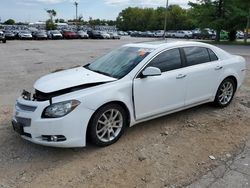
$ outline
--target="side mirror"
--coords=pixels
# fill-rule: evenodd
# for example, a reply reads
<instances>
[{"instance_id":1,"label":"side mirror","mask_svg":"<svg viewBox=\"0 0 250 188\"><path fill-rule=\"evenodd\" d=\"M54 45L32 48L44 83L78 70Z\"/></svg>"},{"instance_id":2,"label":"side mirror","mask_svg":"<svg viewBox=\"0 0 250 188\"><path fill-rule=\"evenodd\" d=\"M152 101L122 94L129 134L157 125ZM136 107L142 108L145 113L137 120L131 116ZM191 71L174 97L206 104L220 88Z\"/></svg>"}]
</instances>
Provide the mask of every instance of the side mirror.
<instances>
[{"instance_id":1,"label":"side mirror","mask_svg":"<svg viewBox=\"0 0 250 188\"><path fill-rule=\"evenodd\" d=\"M143 69L141 76L144 78L150 76L160 76L162 74L160 69L155 67L147 67L144 71Z\"/></svg>"}]
</instances>

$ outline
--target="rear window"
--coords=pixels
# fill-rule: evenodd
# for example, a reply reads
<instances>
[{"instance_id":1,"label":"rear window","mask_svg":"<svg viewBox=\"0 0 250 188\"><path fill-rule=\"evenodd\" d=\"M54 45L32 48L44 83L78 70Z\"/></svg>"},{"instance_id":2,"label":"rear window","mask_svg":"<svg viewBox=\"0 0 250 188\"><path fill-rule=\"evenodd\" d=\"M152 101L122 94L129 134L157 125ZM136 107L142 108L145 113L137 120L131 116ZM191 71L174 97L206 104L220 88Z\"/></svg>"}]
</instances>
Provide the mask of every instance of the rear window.
<instances>
[{"instance_id":1,"label":"rear window","mask_svg":"<svg viewBox=\"0 0 250 188\"><path fill-rule=\"evenodd\" d=\"M196 65L208 62L210 62L210 57L207 49L202 47L186 47L182 49L184 50L186 57L187 61L187 65L189 66Z\"/></svg>"},{"instance_id":2,"label":"rear window","mask_svg":"<svg viewBox=\"0 0 250 188\"><path fill-rule=\"evenodd\" d=\"M212 61L217 61L218 59L218 58L214 52L210 49L208 49L209 54L211 62Z\"/></svg>"}]
</instances>

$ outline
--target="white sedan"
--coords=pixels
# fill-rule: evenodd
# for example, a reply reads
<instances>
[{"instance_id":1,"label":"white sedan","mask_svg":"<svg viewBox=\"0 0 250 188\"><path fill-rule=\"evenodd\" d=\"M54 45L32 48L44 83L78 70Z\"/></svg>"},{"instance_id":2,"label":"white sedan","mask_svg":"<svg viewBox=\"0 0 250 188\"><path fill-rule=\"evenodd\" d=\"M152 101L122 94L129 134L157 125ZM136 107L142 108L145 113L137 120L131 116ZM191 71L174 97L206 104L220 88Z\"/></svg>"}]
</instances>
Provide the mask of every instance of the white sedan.
<instances>
[{"instance_id":1,"label":"white sedan","mask_svg":"<svg viewBox=\"0 0 250 188\"><path fill-rule=\"evenodd\" d=\"M93 143L99 146L107 146L116 142L121 136L126 128L147 120L155 118L205 103L212 102L219 107L226 107L232 100L237 89L241 86L245 76L246 64L244 58L230 54L221 49L211 45L194 42L175 42L171 43L159 42L150 42L125 45L82 67L67 70L47 75L39 79L34 85L34 90L33 94L26 91L17 99L14 109L12 124L15 130L25 139L38 144L57 147L85 147L87 138Z\"/></svg>"}]
</instances>

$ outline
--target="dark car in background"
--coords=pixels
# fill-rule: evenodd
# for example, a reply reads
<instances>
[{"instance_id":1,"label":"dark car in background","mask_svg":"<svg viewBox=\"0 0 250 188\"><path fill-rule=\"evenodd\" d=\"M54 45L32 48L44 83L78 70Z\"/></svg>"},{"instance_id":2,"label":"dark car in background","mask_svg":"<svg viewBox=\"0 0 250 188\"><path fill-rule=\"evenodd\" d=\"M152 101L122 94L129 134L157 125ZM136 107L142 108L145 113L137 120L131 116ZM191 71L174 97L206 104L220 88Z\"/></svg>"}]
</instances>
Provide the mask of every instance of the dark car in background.
<instances>
[{"instance_id":1,"label":"dark car in background","mask_svg":"<svg viewBox=\"0 0 250 188\"><path fill-rule=\"evenodd\" d=\"M63 39L63 35L57 30L49 30L47 33L48 38L51 39Z\"/></svg>"},{"instance_id":2,"label":"dark car in background","mask_svg":"<svg viewBox=\"0 0 250 188\"><path fill-rule=\"evenodd\" d=\"M5 32L4 30L5 38L8 40L12 40L16 39L16 35L13 31L7 30Z\"/></svg>"},{"instance_id":3,"label":"dark car in background","mask_svg":"<svg viewBox=\"0 0 250 188\"><path fill-rule=\"evenodd\" d=\"M104 37L101 32L102 31L95 30L91 30L87 32L90 38L95 39L104 39Z\"/></svg>"},{"instance_id":4,"label":"dark car in background","mask_svg":"<svg viewBox=\"0 0 250 188\"><path fill-rule=\"evenodd\" d=\"M3 31L0 31L0 41L3 41L1 42L6 43L6 39L4 34Z\"/></svg>"},{"instance_id":5,"label":"dark car in background","mask_svg":"<svg viewBox=\"0 0 250 188\"><path fill-rule=\"evenodd\" d=\"M64 30L62 34L64 39L77 39L78 37L78 35L73 31L68 30Z\"/></svg>"},{"instance_id":6,"label":"dark car in background","mask_svg":"<svg viewBox=\"0 0 250 188\"><path fill-rule=\"evenodd\" d=\"M196 39L207 39L211 40L215 38L216 35L214 31L209 29L203 29L201 30L197 29L193 31L193 38Z\"/></svg>"},{"instance_id":7,"label":"dark car in background","mask_svg":"<svg viewBox=\"0 0 250 188\"><path fill-rule=\"evenodd\" d=\"M45 30L39 30L41 31L37 31L33 33L33 38L39 40L46 40L48 38L47 34Z\"/></svg>"}]
</instances>

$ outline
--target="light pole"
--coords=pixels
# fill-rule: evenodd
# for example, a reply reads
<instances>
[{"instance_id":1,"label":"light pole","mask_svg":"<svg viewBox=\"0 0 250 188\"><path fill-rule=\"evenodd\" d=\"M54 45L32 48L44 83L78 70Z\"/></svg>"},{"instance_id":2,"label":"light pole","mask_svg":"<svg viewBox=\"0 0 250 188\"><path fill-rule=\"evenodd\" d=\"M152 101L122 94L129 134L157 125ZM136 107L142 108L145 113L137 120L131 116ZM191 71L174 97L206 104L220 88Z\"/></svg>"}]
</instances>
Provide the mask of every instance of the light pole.
<instances>
[{"instance_id":1,"label":"light pole","mask_svg":"<svg viewBox=\"0 0 250 188\"><path fill-rule=\"evenodd\" d=\"M76 21L78 17L78 2L75 1L74 4L76 8Z\"/></svg>"},{"instance_id":2,"label":"light pole","mask_svg":"<svg viewBox=\"0 0 250 188\"><path fill-rule=\"evenodd\" d=\"M164 29L164 33L163 37L165 38L163 38L165 41L166 37L166 33L167 21L167 13L169 2L169 0L166 0L166 4L165 17Z\"/></svg>"}]
</instances>

